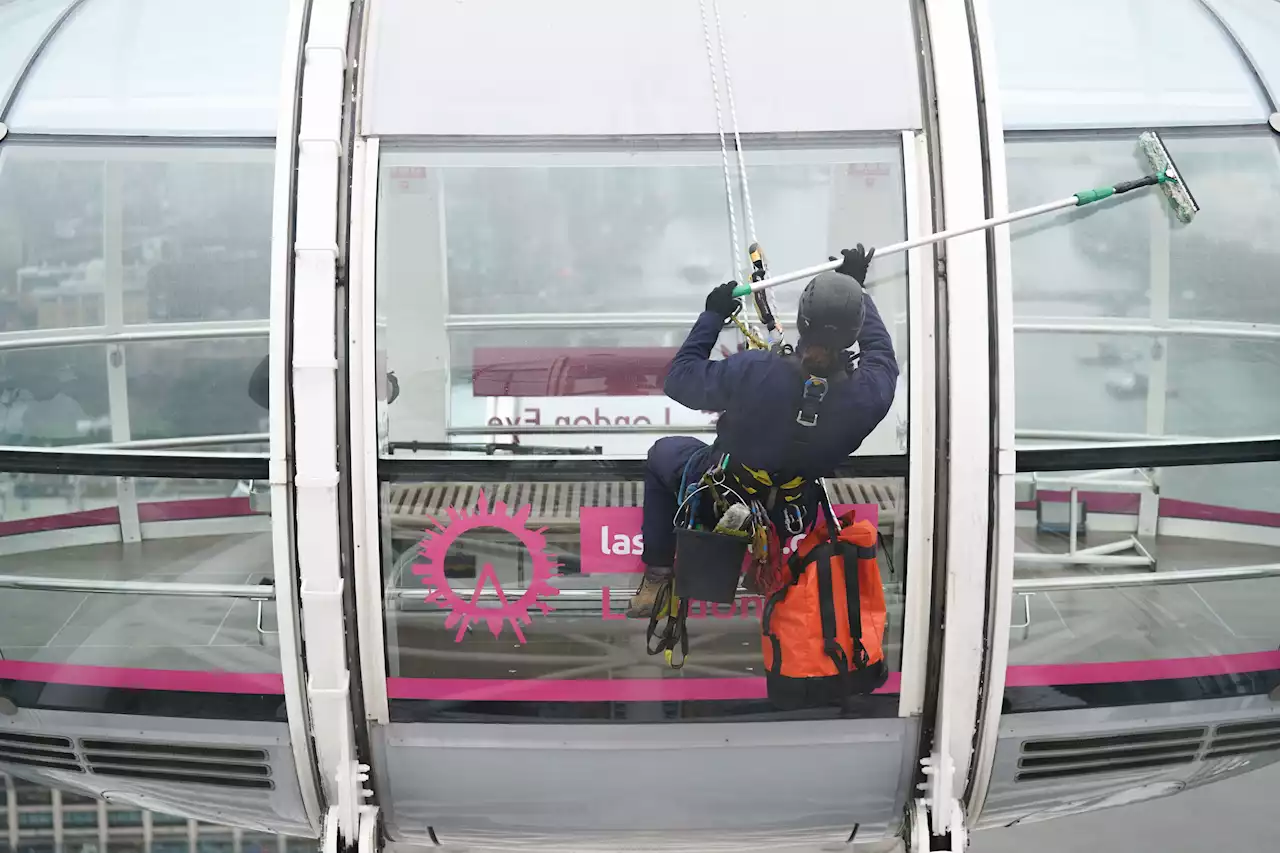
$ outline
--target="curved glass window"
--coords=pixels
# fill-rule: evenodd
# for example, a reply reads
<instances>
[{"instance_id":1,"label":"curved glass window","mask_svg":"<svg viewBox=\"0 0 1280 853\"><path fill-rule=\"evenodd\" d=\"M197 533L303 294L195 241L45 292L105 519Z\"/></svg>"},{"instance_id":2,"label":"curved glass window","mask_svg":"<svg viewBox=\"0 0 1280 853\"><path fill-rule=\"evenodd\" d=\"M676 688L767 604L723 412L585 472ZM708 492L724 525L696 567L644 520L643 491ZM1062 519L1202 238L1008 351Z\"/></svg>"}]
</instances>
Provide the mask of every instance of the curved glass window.
<instances>
[{"instance_id":1,"label":"curved glass window","mask_svg":"<svg viewBox=\"0 0 1280 853\"><path fill-rule=\"evenodd\" d=\"M265 395L250 388L266 357L269 305L272 151L257 147L210 148L22 145L10 141L0 151L0 438L0 444L37 445L150 442L202 443L213 446L263 441L267 416Z\"/></svg>"},{"instance_id":2,"label":"curved glass window","mask_svg":"<svg viewBox=\"0 0 1280 853\"><path fill-rule=\"evenodd\" d=\"M383 405L392 449L503 433L499 425L538 437L527 442L572 448L599 446L604 453L643 454L652 442L631 427L710 433L712 417L677 405L662 395L662 376L714 283L728 276L728 224L718 155L703 151L516 154L396 150L383 154L380 193L378 284L381 345L400 392L396 402ZM832 149L752 151L748 158L758 233L774 271L807 267L851 240L882 246L906 236L901 144L869 143ZM906 282L903 258L897 255L875 263L870 286L902 362L906 354ZM897 394L894 410L862 446L860 454L898 454L905 451L906 392ZM792 328L801 285L776 289L779 320ZM736 331L721 338L725 354L740 345Z\"/></svg>"},{"instance_id":3,"label":"curved glass window","mask_svg":"<svg viewBox=\"0 0 1280 853\"><path fill-rule=\"evenodd\" d=\"M82 0L51 37L16 91L0 156L0 695L11 712L5 724L22 742L41 744L41 754L0 755L0 760L55 786L72 770L94 791L127 808L178 811L196 818L304 834L312 831L290 739L280 632L288 614L277 616L271 504L266 460L274 146L289 0L231 0L214 4L163 0ZM0 88L12 75L65 3L0 0ZM140 827L139 811L111 811L112 828ZM126 835L109 849L140 850L144 839ZM202 808L217 789L217 807Z\"/></svg>"},{"instance_id":4,"label":"curved glass window","mask_svg":"<svg viewBox=\"0 0 1280 853\"><path fill-rule=\"evenodd\" d=\"M270 137L276 132L287 0L228 0L216 3L173 2L169 0L89 0L69 19L45 51L21 91L9 120L12 132L27 133L180 136L185 135Z\"/></svg>"},{"instance_id":5,"label":"curved glass window","mask_svg":"<svg viewBox=\"0 0 1280 853\"><path fill-rule=\"evenodd\" d=\"M1268 90L1273 106L1280 105L1280 5L1270 0L1206 0L1238 40Z\"/></svg>"},{"instance_id":6,"label":"curved glass window","mask_svg":"<svg viewBox=\"0 0 1280 853\"><path fill-rule=\"evenodd\" d=\"M1280 639L1273 615L1280 581L1280 462L1235 465L1106 471L1083 476L1078 472L1025 474L1018 507L1020 524L1014 562L1025 600L1015 602L1009 665L1152 661L1276 652ZM1274 576L1251 579L1169 583L1179 573L1252 567ZM1155 571L1151 584L1108 589L1107 576L1147 570ZM1033 580L1063 579L1062 588L1038 590ZM1280 671L1280 653L1269 668ZM1109 554L1098 547L1116 545Z\"/></svg>"},{"instance_id":7,"label":"curved glass window","mask_svg":"<svg viewBox=\"0 0 1280 853\"><path fill-rule=\"evenodd\" d=\"M1280 685L1280 638L1274 617L1280 587L1280 410L1274 382L1280 363L1280 303L1275 298L1275 234L1280 232L1280 147L1264 123L1271 108L1247 57L1206 5L1198 2L1041 3L996 1L994 8L1006 128L1005 146L1010 210L1140 176L1150 170L1135 146L1140 128L1161 127L1167 147L1202 209L1189 226L1176 223L1161 192L1146 190L1011 227L1017 458L1011 621L1002 714L982 823L993 826L1176 792L1217 768L1246 769L1277 745L1271 697ZM1256 26L1248 34L1256 48L1266 29ZM1028 34L1053 30L1052 44ZM1213 8L1246 7L1226 0Z\"/></svg>"},{"instance_id":8,"label":"curved glass window","mask_svg":"<svg viewBox=\"0 0 1280 853\"><path fill-rule=\"evenodd\" d=\"M605 5L579 0L500 0L483 4L381 0L372 16L363 115L367 134L383 136L615 136L715 134L716 116L699 4L673 1ZM784 6L765 0L737 0L724 8L722 24L740 127L743 133L794 133L905 130L921 126L917 63L910 8L902 3L847 4L830 0L794 0ZM818 33L856 33L857 49L814 50ZM448 33L428 51L422 51L421 33ZM715 24L707 3L708 24L714 40Z\"/></svg>"},{"instance_id":9,"label":"curved glass window","mask_svg":"<svg viewBox=\"0 0 1280 853\"><path fill-rule=\"evenodd\" d=\"M130 687L130 669L151 689L185 689L176 675L173 688L164 687L165 671L242 673L244 685L266 676L265 685L278 681L280 665L275 625L269 508L248 482L217 480L168 480L28 474L0 474L0 678L85 684L119 672L119 687ZM189 585L230 586L236 596L184 595ZM269 592L254 600L250 588L265 584ZM69 589L41 585L56 580ZM235 686L235 675L219 676ZM165 595L164 584L179 584Z\"/></svg>"},{"instance_id":10,"label":"curved glass window","mask_svg":"<svg viewBox=\"0 0 1280 853\"><path fill-rule=\"evenodd\" d=\"M1128 127L1241 124L1265 121L1271 111L1242 53L1199 0L1077 0L1068 4L1051 0L995 0L990 4L997 48L1003 117L1007 129Z\"/></svg>"},{"instance_id":11,"label":"curved glass window","mask_svg":"<svg viewBox=\"0 0 1280 853\"><path fill-rule=\"evenodd\" d=\"M860 838L894 833L910 788L901 771L914 757L918 723L901 698L903 624L925 604L906 602L908 281L902 255L876 260L868 283L903 370L893 409L829 486L834 504L877 525L882 545L877 554L889 615L884 640L888 681L843 708L791 708L769 695L759 640L764 597L741 590L732 604L689 603L687 663L676 669L645 649L646 620L624 615L643 570L645 453L663 433L713 438L715 414L680 408L662 392L669 364L713 287L734 274L719 152L705 141L600 140L586 145L544 140L525 145L383 142L378 187L376 372L380 414L381 550L389 723L374 731L386 758L379 770L399 798L387 821L394 838L415 843L483 843L498 826L506 837L565 838L565 846L640 833L629 804L644 796L642 778L700 775L707 783L664 819L693 845L745 836L846 841L858 821ZM883 246L907 236L906 152L897 133L746 147L757 234L774 272L804 268L855 242ZM547 781L534 808L501 806L481 814L474 802L516 802L513 787L438 784L439 778L493 779L496 737L516 761L499 776ZM748 780L761 760L799 783L806 814L765 801ZM791 339L802 282L773 292ZM558 726L455 726L447 744L425 735L451 723L562 723ZM720 336L718 355L730 355L743 340L733 328ZM636 759L632 774L601 774L611 761ZM539 814L574 814L548 836ZM567 723L601 723L568 740L562 734ZM683 744L677 759L662 745L668 731ZM692 8L665 4L658 17ZM802 728L767 725L802 719Z\"/></svg>"},{"instance_id":12,"label":"curved glass window","mask_svg":"<svg viewBox=\"0 0 1280 853\"><path fill-rule=\"evenodd\" d=\"M71 0L14 0L0 6L0 110L29 58L49 27Z\"/></svg>"},{"instance_id":13,"label":"curved glass window","mask_svg":"<svg viewBox=\"0 0 1280 853\"><path fill-rule=\"evenodd\" d=\"M1269 133L1169 133L1165 140L1203 209L1189 227L1175 225L1158 191L1012 226L1013 282L1017 371L1017 422L1024 439L1119 438L1152 435L1217 437L1280 434L1280 406L1272 392L1280 351L1280 303L1274 297L1275 234L1280 232L1280 150ZM1143 172L1132 135L1115 133L1101 138L1019 133L1007 141L1010 207L1016 209L1083 188L1109 184Z\"/></svg>"},{"instance_id":14,"label":"curved glass window","mask_svg":"<svg viewBox=\"0 0 1280 853\"><path fill-rule=\"evenodd\" d=\"M623 617L640 572L641 483L616 476L613 481L570 483L556 481L484 484L406 481L385 485L383 511L388 537L384 545L390 697L399 700L403 719L457 717L686 720L745 717L768 712L759 643L762 597L743 593L732 606L693 602L688 623L694 646L687 670L673 673L637 644L646 623ZM834 500L877 524L886 538L879 559L890 607L886 647L890 671L900 671L905 489L901 478L829 480ZM875 698L884 708L864 710L873 717L896 704L895 689ZM480 515L482 523L468 526L454 515ZM546 613L525 599L546 603Z\"/></svg>"},{"instance_id":15,"label":"curved glass window","mask_svg":"<svg viewBox=\"0 0 1280 853\"><path fill-rule=\"evenodd\" d=\"M267 318L269 303L271 196L274 154L268 147L211 148L81 147L22 145L10 140L0 152L0 297L7 302L3 332L105 325L258 320Z\"/></svg>"},{"instance_id":16,"label":"curved glass window","mask_svg":"<svg viewBox=\"0 0 1280 853\"><path fill-rule=\"evenodd\" d=\"M397 397L379 404L389 429L388 456L474 458L477 444L494 439L555 456L645 454L658 432L714 435L714 418L676 405L661 391L667 365L726 265L727 226L718 155L701 151L516 153L394 150L383 152L380 186L378 284L380 363L396 375ZM610 679L660 676L616 624L639 562L640 484L624 477L584 476L584 482L475 483L454 490L451 478L396 482L384 492L384 518L392 537L383 545L391 673L403 690L466 677L512 681L549 678L548 697L565 674L584 673ZM835 149L752 151L750 176L757 226L774 270L801 268L830 253L852 234L869 245L884 245L906 236L901 146L869 143ZM532 627L513 651L474 632L455 649L446 607L423 600L420 541L434 520L490 507L500 499L512 514L528 504L531 529L548 527L549 549L561 564L555 619ZM485 594L485 585L524 589L541 578L535 556L508 535L489 530L449 547L450 569L461 597ZM903 361L907 350L905 265L898 255L873 266L871 290ZM903 480L836 480L850 504L867 504L887 533L902 524ZM906 390L890 415L859 449L859 456L905 453ZM754 602L743 601L741 612L704 614L728 652L756 634ZM720 669L754 681L755 642ZM777 289L779 316L790 327L802 285ZM902 538L894 538L885 562L902 565ZM725 354L740 344L733 329L721 338Z\"/></svg>"}]
</instances>

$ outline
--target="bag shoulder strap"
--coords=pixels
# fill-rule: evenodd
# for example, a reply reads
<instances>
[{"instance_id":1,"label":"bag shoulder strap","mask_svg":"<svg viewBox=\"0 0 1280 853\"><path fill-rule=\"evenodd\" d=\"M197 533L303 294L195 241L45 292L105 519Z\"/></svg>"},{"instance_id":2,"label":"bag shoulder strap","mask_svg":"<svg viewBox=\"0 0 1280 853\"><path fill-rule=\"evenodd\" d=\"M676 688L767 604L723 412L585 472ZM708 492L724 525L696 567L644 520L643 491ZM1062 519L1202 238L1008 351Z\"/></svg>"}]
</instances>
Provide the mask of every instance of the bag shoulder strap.
<instances>
[{"instance_id":1,"label":"bag shoulder strap","mask_svg":"<svg viewBox=\"0 0 1280 853\"><path fill-rule=\"evenodd\" d=\"M825 652L836 666L837 674L845 678L849 673L848 658L838 640L832 577L832 560L835 550L831 548L824 548L817 558L816 567L818 586L818 598L821 626Z\"/></svg>"}]
</instances>

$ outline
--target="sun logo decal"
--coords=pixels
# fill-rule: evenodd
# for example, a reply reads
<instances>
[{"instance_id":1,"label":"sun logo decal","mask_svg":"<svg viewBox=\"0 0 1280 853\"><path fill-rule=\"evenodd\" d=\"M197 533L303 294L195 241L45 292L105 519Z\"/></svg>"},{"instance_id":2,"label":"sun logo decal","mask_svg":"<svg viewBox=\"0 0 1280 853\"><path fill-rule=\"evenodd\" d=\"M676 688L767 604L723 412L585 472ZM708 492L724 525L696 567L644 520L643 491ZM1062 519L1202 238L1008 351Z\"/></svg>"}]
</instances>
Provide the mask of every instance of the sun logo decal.
<instances>
[{"instance_id":1,"label":"sun logo decal","mask_svg":"<svg viewBox=\"0 0 1280 853\"><path fill-rule=\"evenodd\" d=\"M533 507L526 505L510 516L506 503L497 500L490 511L487 496L481 491L473 511L451 507L446 510L450 520L445 525L433 519L434 531L428 529L418 546L419 561L411 568L429 590L425 600L450 610L445 622L445 628L458 627L454 642L461 642L472 624L485 622L494 637L499 637L506 623L511 625L519 642L527 642L521 626L532 624L531 609L535 607L545 615L549 614L552 606L542 598L557 595L560 590L551 583L561 565L546 550L545 528L534 530L526 526ZM475 589L468 600L451 589L445 570L445 562L450 548L464 533L486 528L504 531L514 536L529 553L532 565L531 580L518 597L511 599L503 588L491 563L484 563L477 574ZM496 607L480 603L485 586L491 586L499 603Z\"/></svg>"}]
</instances>

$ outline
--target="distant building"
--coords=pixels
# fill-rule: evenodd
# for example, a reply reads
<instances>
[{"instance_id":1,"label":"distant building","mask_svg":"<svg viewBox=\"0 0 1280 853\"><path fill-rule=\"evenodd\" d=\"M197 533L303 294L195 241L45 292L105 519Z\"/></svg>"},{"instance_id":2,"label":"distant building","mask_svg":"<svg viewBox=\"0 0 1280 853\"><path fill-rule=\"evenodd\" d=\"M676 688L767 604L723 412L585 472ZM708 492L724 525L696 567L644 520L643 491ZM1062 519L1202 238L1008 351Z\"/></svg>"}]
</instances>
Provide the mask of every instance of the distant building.
<instances>
[{"instance_id":1,"label":"distant building","mask_svg":"<svg viewBox=\"0 0 1280 853\"><path fill-rule=\"evenodd\" d=\"M57 790L0 774L0 853L313 853L318 848L315 841L200 823L186 818L143 811Z\"/></svg>"}]
</instances>

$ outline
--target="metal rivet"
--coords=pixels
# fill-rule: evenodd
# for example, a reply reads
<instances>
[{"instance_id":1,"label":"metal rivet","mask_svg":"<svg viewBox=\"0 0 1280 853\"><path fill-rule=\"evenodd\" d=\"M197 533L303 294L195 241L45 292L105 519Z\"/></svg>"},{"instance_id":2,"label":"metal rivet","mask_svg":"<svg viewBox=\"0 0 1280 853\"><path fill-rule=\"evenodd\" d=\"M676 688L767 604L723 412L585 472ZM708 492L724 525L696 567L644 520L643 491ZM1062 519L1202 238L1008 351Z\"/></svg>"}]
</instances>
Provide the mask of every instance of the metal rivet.
<instances>
[{"instance_id":1,"label":"metal rivet","mask_svg":"<svg viewBox=\"0 0 1280 853\"><path fill-rule=\"evenodd\" d=\"M1276 112L1271 115L1269 121L1270 126L1275 133L1280 133L1280 112ZM0 139L4 134L0 131ZM4 126L0 125L0 129Z\"/></svg>"},{"instance_id":2,"label":"metal rivet","mask_svg":"<svg viewBox=\"0 0 1280 853\"><path fill-rule=\"evenodd\" d=\"M0 696L0 715L9 716L13 716L17 714L18 708L12 700L5 696Z\"/></svg>"}]
</instances>

